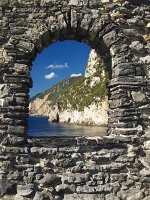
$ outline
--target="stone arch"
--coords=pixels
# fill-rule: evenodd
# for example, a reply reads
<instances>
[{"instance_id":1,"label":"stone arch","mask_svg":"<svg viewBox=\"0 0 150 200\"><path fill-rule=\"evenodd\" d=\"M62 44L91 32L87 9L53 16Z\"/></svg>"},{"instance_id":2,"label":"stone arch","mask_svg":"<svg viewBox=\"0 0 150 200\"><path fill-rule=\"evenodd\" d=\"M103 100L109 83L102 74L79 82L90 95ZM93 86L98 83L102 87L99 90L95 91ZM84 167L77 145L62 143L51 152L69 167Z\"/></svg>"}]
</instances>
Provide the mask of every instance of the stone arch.
<instances>
[{"instance_id":1,"label":"stone arch","mask_svg":"<svg viewBox=\"0 0 150 200\"><path fill-rule=\"evenodd\" d=\"M66 11L59 11L59 15L49 15L40 20L36 24L32 24L31 28L29 27L25 27L25 30L21 38L17 36L12 34L5 45L5 50L9 53L9 48L12 48L11 52L17 55L13 56L10 56L10 61L12 70L14 75L7 74L4 73L3 81L6 82L9 77L14 76L12 81L16 82L21 80L22 88L29 87L31 86L31 82L28 70L28 67L32 65L32 62L35 58L37 54L41 52L44 48L58 40L72 39L73 40L82 41L86 43L99 52L108 66L108 68L110 79L110 85L111 89L116 86L123 87L126 85L126 79L123 77L129 77L129 79L135 78L135 66L132 65L132 54L128 44L128 40L122 30L112 20L109 13L102 13L98 10L94 9L89 10L88 13L83 14L78 12L76 8L69 7ZM115 116L114 112L119 106L123 108L123 112L125 112L124 109L132 109L133 105L131 91L125 91L128 98L124 97L121 98L121 95L119 89L117 89L117 94L120 98L117 103L113 103L115 100L110 93L110 109L110 117L112 121L111 113ZM130 128L138 127L138 123L129 126L126 122L120 125L120 120L114 120L114 124L109 123L110 133L116 133L115 129L120 128L132 127ZM30 13L27 19L31 21L34 14ZM25 131L25 127L22 126L18 131L23 133ZM129 130L129 132L140 132L140 128L133 130ZM28 108L24 107L24 113L26 114ZM137 122L139 119L138 115L135 117ZM10 127L8 132L10 133L13 127ZM122 129L121 133L127 131L124 129ZM27 100L27 93L24 94L24 95ZM15 87L13 95L15 97ZM113 58L117 55L118 59ZM138 110L138 108L134 108L134 110ZM26 88L26 92L29 90ZM28 102L25 99L24 102ZM122 66L122 62L124 63ZM121 80L121 84L119 83Z\"/></svg>"},{"instance_id":2,"label":"stone arch","mask_svg":"<svg viewBox=\"0 0 150 200\"><path fill-rule=\"evenodd\" d=\"M46 186L45 182L38 181L38 176L43 181L48 177L52 184L54 179L57 183L53 192L53 197L60 196L61 199L95 198L100 199L118 198L122 199L133 198L136 193L136 199L142 199L150 194L147 184L150 180L146 169L149 168L149 139L148 135L149 119L149 98L150 94L149 87L150 83L149 74L149 66L150 62L149 49L149 26L147 14L149 13L149 7L148 0L142 1L129 1L115 0L111 1L107 0L66 0L62 1L56 0L21 0L7 1L0 1L0 24L1 28L0 33L0 123L0 167L1 195L9 194L9 189L14 186L17 191L18 199L22 195L20 191L25 191L25 197L40 195L35 189L39 192L44 192ZM25 130L27 126L28 110L29 98L28 93L32 83L29 70L38 52L39 53L47 46L53 43L57 40L64 40L69 39L85 42L100 53L107 64L107 68L110 72L109 93L109 136L102 138L82 138L64 139L58 142L56 139L42 140L29 139L25 137ZM55 173L55 175L46 177L47 173ZM91 192L96 190L97 197ZM71 179L64 176L66 172ZM78 178L82 173L82 180ZM89 184L96 184L94 187ZM77 181L72 182L72 178ZM72 183L73 188L69 187ZM15 191L12 195L16 195ZM33 185L37 187L32 188Z\"/></svg>"}]
</instances>

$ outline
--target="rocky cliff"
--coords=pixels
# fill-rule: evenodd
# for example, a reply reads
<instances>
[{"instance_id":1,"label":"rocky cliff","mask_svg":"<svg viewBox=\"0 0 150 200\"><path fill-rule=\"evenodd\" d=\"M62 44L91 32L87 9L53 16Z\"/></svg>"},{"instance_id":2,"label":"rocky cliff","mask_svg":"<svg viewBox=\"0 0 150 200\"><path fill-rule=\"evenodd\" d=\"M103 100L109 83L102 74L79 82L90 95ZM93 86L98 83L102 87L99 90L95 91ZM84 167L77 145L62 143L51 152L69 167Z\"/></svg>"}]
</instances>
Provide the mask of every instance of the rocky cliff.
<instances>
[{"instance_id":1,"label":"rocky cliff","mask_svg":"<svg viewBox=\"0 0 150 200\"><path fill-rule=\"evenodd\" d=\"M54 122L74 123L79 124L94 125L98 125L107 124L108 118L107 112L108 110L108 102L106 84L107 84L108 76L104 69L104 62L94 50L92 50L89 56L88 62L85 74L85 77L75 77L64 80L58 84L46 91L37 95L31 99L30 105L29 107L31 115L42 115L49 116L49 121Z\"/></svg>"}]
</instances>

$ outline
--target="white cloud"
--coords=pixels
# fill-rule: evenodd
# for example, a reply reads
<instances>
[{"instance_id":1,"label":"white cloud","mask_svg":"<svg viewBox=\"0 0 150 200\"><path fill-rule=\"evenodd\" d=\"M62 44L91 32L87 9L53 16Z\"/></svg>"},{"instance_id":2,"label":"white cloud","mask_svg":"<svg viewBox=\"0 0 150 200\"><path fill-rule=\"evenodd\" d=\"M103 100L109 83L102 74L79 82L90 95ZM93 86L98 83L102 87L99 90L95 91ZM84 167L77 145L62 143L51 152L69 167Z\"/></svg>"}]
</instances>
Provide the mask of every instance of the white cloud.
<instances>
[{"instance_id":1,"label":"white cloud","mask_svg":"<svg viewBox=\"0 0 150 200\"><path fill-rule=\"evenodd\" d=\"M71 77L77 77L82 76L81 72L80 74L71 74Z\"/></svg>"},{"instance_id":2,"label":"white cloud","mask_svg":"<svg viewBox=\"0 0 150 200\"><path fill-rule=\"evenodd\" d=\"M48 69L56 69L69 68L69 67L68 63L64 63L66 64L51 64L46 67Z\"/></svg>"},{"instance_id":3,"label":"white cloud","mask_svg":"<svg viewBox=\"0 0 150 200\"><path fill-rule=\"evenodd\" d=\"M58 76L53 72L52 73L45 75L45 79L52 79Z\"/></svg>"}]
</instances>

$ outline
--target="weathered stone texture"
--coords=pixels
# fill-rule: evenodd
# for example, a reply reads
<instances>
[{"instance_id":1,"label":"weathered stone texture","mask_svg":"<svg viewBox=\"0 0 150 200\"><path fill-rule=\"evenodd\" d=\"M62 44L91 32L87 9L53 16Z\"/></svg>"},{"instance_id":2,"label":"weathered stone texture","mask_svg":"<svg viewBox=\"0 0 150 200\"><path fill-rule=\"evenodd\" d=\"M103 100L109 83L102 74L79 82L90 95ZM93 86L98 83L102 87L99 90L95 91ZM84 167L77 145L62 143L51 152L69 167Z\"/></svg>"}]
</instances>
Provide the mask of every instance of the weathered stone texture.
<instances>
[{"instance_id":1,"label":"weathered stone texture","mask_svg":"<svg viewBox=\"0 0 150 200\"><path fill-rule=\"evenodd\" d=\"M27 147L2 147L0 151L4 153L1 157L1 195L5 195L2 199L8 198L8 193L14 199L49 199L84 199L107 200L112 199L116 200L125 199L141 200L146 196L150 194L150 191L148 186L149 182L148 157L145 157L144 149L150 149L149 141L145 142L143 150L142 147L142 143L138 136L127 137L127 136L115 138L112 136L108 136L103 138L91 138L55 139L28 139L26 143ZM69 145L68 141L71 141Z\"/></svg>"},{"instance_id":2,"label":"weathered stone texture","mask_svg":"<svg viewBox=\"0 0 150 200\"><path fill-rule=\"evenodd\" d=\"M118 0L60 0L15 0L11 1L5 0L0 0L0 144L0 189L1 199L29 200L32 199L75 199L134 200L149 199L150 193L150 176L149 172L150 162L149 142L150 112L150 30L150 0L132 0L128 1ZM93 139L83 138L71 139L71 138L58 141L51 139L47 145L42 143L42 141L36 142L33 139L29 140L25 137L25 132L27 125L29 97L29 87L32 87L32 81L30 75L30 69L33 61L38 53L48 46L59 40L70 39L84 42L99 52L106 63L109 74L110 81L108 85L109 91L109 101L110 107L109 116L108 131L111 135L102 139L97 138ZM46 181L47 180L56 182L51 186L47 186Z\"/></svg>"}]
</instances>

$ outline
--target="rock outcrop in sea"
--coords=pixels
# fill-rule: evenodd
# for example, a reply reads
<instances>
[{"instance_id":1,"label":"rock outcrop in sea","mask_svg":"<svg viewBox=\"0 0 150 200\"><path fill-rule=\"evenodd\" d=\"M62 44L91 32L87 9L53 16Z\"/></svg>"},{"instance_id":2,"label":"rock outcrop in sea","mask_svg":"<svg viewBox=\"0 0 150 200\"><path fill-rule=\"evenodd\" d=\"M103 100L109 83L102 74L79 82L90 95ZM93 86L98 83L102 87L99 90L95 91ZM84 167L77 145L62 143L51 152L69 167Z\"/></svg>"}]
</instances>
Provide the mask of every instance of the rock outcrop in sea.
<instances>
[{"instance_id":1,"label":"rock outcrop in sea","mask_svg":"<svg viewBox=\"0 0 150 200\"><path fill-rule=\"evenodd\" d=\"M58 84L54 86L48 90L35 96L31 100L29 108L30 110L30 115L49 116L49 121L52 122L70 123L90 125L106 125L108 121L108 114L107 116L108 108L108 102L107 89L106 84L107 86L108 76L106 72L105 73L105 68L104 63L101 57L97 54L95 50L92 50L89 56L87 67L86 69L85 76L75 77L69 78L64 80Z\"/></svg>"}]
</instances>

